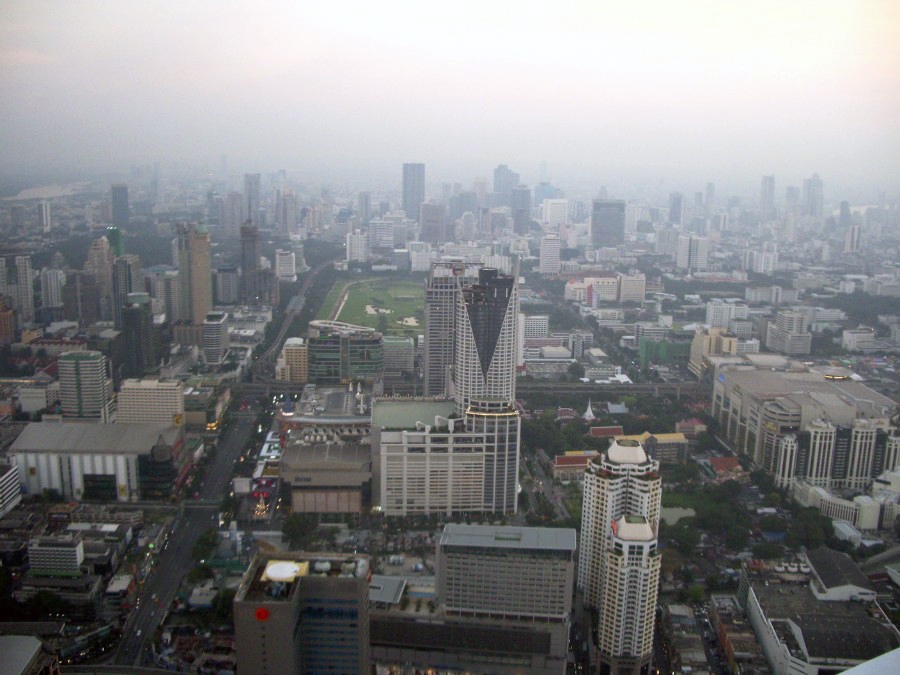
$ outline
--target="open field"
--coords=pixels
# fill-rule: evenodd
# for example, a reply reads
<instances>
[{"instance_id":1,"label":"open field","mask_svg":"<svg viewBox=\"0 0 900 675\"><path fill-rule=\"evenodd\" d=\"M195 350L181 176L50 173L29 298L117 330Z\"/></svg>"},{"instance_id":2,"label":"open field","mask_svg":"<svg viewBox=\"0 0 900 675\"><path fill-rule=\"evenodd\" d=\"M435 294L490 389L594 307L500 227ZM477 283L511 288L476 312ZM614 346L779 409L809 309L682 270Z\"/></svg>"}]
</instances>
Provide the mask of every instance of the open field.
<instances>
[{"instance_id":1,"label":"open field","mask_svg":"<svg viewBox=\"0 0 900 675\"><path fill-rule=\"evenodd\" d=\"M335 285L327 297L319 314L319 318L329 318L341 301L345 288L348 296L336 320L348 323L372 327L389 334L414 336L424 331L424 286L419 282L378 278L369 278Z\"/></svg>"}]
</instances>

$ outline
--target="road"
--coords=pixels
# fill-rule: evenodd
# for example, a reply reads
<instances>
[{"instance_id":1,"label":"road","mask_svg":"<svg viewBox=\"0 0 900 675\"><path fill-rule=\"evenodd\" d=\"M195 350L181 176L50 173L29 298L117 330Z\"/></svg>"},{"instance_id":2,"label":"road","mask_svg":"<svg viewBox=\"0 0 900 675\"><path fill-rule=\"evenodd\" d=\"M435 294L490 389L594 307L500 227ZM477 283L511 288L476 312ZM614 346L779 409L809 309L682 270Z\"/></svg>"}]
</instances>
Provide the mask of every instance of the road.
<instances>
[{"instance_id":1,"label":"road","mask_svg":"<svg viewBox=\"0 0 900 675\"><path fill-rule=\"evenodd\" d=\"M295 317L303 309L308 291L318 274L334 264L334 260L329 260L308 271L298 292L288 304L278 333L271 345L252 365L252 371L255 381L274 381L270 374L274 370L270 367L279 353Z\"/></svg>"},{"instance_id":2,"label":"road","mask_svg":"<svg viewBox=\"0 0 900 675\"><path fill-rule=\"evenodd\" d=\"M140 666L143 652L158 625L162 622L175 597L183 576L193 565L191 554L194 545L200 536L211 527L217 527L219 504L232 477L234 461L240 456L250 436L254 420L246 416L241 416L225 429L217 445L217 450L208 467L199 503L185 502L183 516L176 518L168 543L158 557L158 562L144 582L139 592L137 607L128 618L122 632L123 637L115 658L117 665Z\"/></svg>"}]
</instances>

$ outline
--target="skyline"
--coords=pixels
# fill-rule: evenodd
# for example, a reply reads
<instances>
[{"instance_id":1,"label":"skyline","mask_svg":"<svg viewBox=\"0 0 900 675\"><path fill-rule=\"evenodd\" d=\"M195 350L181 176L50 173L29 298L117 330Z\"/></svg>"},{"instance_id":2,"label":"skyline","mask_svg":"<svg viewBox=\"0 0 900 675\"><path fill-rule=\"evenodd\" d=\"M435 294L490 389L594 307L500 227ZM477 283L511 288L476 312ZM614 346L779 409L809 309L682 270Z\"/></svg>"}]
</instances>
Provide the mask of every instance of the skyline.
<instances>
[{"instance_id":1,"label":"skyline","mask_svg":"<svg viewBox=\"0 0 900 675\"><path fill-rule=\"evenodd\" d=\"M432 179L468 181L501 162L517 169L527 183L537 182L540 162L547 161L554 182L594 181L617 193L620 183L664 180L676 190L713 180L724 185L757 185L761 175L775 174L779 190L816 172L838 190L897 190L900 172L894 160L900 148L900 7L885 1L714 4L643 3L640 7L612 7L605 3L456 3L453 12L401 2L362 6L338 2L319 8L276 2L250 6L202 1L165 7L139 1L117 6L87 0L65 4L12 1L0 6L0 101L1 173L125 170L131 164L182 162L215 165L224 154L233 168L268 167L323 174L394 174L402 162L424 162Z\"/></svg>"}]
</instances>

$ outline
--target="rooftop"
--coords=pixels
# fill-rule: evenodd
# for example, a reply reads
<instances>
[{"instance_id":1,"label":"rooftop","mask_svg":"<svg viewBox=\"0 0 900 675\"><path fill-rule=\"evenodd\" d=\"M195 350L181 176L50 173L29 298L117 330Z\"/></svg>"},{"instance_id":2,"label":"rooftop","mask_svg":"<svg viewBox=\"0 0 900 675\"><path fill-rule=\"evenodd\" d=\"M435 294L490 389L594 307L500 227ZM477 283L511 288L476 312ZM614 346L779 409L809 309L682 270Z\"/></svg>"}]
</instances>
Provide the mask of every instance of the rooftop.
<instances>
[{"instance_id":1,"label":"rooftop","mask_svg":"<svg viewBox=\"0 0 900 675\"><path fill-rule=\"evenodd\" d=\"M168 444L174 443L179 432L178 428L167 425L153 424L101 424L79 423L51 423L35 422L27 425L21 435L14 441L9 450L10 454L30 452L101 453L120 453L124 451L135 454L146 454L155 446L161 437Z\"/></svg>"},{"instance_id":2,"label":"rooftop","mask_svg":"<svg viewBox=\"0 0 900 675\"><path fill-rule=\"evenodd\" d=\"M622 540L631 541L651 541L656 538L651 527L648 522L643 516L631 515L627 515L618 519L615 524L615 536Z\"/></svg>"},{"instance_id":3,"label":"rooftop","mask_svg":"<svg viewBox=\"0 0 900 675\"><path fill-rule=\"evenodd\" d=\"M3 671L12 675L24 675L31 672L30 667L33 662L40 653L42 648L42 642L33 636L11 635L0 636L0 651L3 655L4 664Z\"/></svg>"},{"instance_id":4,"label":"rooftop","mask_svg":"<svg viewBox=\"0 0 900 675\"><path fill-rule=\"evenodd\" d=\"M468 547L492 549L543 550L575 551L576 546L576 534L574 529L566 528L523 527L481 525L448 524L441 534L440 543L441 547Z\"/></svg>"},{"instance_id":5,"label":"rooftop","mask_svg":"<svg viewBox=\"0 0 900 675\"><path fill-rule=\"evenodd\" d=\"M455 412L455 402L448 399L433 398L385 399L374 399L372 403L372 426L376 428L399 429L414 429L417 422L433 425L435 417L448 417Z\"/></svg>"},{"instance_id":6,"label":"rooftop","mask_svg":"<svg viewBox=\"0 0 900 675\"><path fill-rule=\"evenodd\" d=\"M823 547L806 552L806 556L812 568L826 588L834 588L842 586L851 585L868 590L874 590L873 585L852 559L847 554Z\"/></svg>"},{"instance_id":7,"label":"rooftop","mask_svg":"<svg viewBox=\"0 0 900 675\"><path fill-rule=\"evenodd\" d=\"M647 462L647 455L639 441L631 439L618 440L614 439L606 453L609 461L618 464L642 464Z\"/></svg>"}]
</instances>

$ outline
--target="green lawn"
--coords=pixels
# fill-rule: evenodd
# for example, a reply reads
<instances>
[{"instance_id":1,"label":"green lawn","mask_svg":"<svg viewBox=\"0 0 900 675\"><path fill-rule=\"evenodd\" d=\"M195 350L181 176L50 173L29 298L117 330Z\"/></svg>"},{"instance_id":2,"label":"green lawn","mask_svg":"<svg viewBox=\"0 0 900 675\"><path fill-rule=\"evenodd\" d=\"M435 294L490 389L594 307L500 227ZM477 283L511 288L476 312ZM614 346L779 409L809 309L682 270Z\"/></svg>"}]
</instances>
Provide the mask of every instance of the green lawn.
<instances>
[{"instance_id":1,"label":"green lawn","mask_svg":"<svg viewBox=\"0 0 900 675\"><path fill-rule=\"evenodd\" d=\"M349 288L348 296L337 320L353 324L372 327L389 334L414 336L424 331L424 288L422 283L404 280L400 281L380 278L355 281ZM401 322L406 318L416 319L417 325L405 325ZM375 309L384 311L373 314L365 312L368 305ZM331 305L337 302L337 297L332 301L330 293L323 307L323 312L331 299ZM339 295L344 285L336 291Z\"/></svg>"},{"instance_id":2,"label":"green lawn","mask_svg":"<svg viewBox=\"0 0 900 675\"><path fill-rule=\"evenodd\" d=\"M320 320L329 320L332 312L336 309L343 291L347 286L354 282L337 281L332 287L322 304L316 318Z\"/></svg>"}]
</instances>

